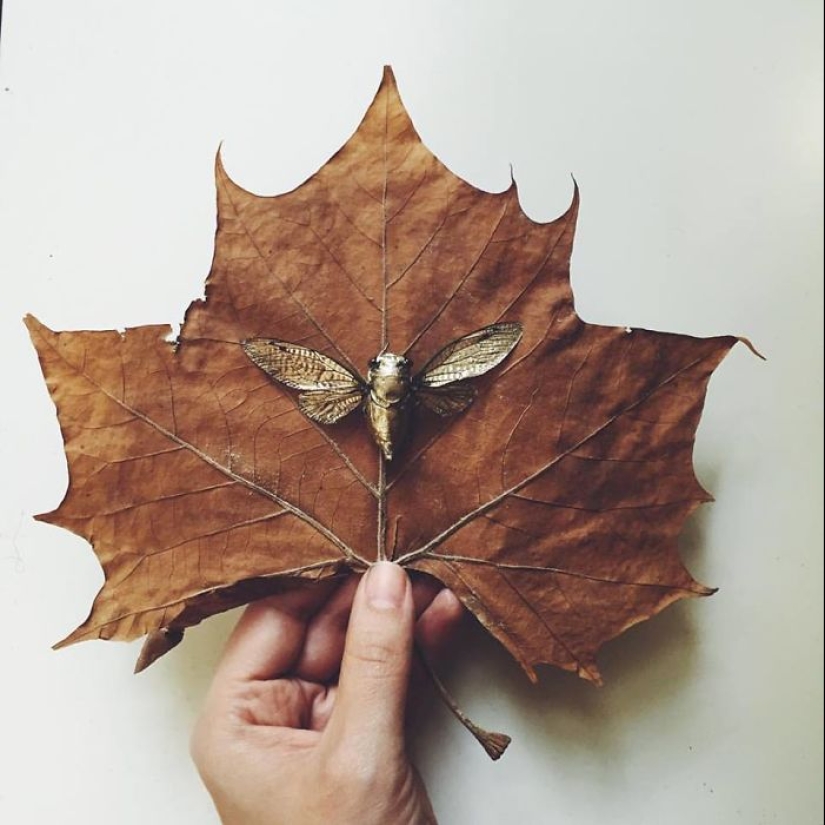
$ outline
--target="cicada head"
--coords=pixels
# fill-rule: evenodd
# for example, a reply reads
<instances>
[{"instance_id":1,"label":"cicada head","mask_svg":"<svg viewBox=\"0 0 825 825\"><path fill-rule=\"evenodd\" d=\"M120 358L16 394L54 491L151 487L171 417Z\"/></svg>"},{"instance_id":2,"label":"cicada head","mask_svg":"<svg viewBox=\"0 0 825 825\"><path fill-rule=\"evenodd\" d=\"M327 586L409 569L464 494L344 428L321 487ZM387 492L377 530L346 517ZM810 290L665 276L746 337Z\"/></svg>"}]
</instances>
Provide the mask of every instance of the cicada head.
<instances>
[{"instance_id":1,"label":"cicada head","mask_svg":"<svg viewBox=\"0 0 825 825\"><path fill-rule=\"evenodd\" d=\"M370 389L376 399L383 403L399 403L407 397L410 391L412 362L404 357L391 353L382 353L370 361L367 380Z\"/></svg>"}]
</instances>

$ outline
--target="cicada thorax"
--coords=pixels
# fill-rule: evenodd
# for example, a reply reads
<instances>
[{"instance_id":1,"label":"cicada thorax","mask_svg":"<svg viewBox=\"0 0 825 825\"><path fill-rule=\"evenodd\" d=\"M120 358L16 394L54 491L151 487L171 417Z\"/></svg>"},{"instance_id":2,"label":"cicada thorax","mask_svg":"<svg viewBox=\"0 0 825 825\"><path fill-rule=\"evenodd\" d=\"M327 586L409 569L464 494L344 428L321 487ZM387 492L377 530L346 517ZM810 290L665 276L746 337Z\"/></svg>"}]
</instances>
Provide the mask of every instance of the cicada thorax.
<instances>
[{"instance_id":1,"label":"cicada thorax","mask_svg":"<svg viewBox=\"0 0 825 825\"><path fill-rule=\"evenodd\" d=\"M383 353L370 362L367 379L368 393L366 398L365 411L370 431L386 460L390 461L406 440L409 430L409 423L412 401L411 362L406 358L390 353Z\"/></svg>"}]
</instances>

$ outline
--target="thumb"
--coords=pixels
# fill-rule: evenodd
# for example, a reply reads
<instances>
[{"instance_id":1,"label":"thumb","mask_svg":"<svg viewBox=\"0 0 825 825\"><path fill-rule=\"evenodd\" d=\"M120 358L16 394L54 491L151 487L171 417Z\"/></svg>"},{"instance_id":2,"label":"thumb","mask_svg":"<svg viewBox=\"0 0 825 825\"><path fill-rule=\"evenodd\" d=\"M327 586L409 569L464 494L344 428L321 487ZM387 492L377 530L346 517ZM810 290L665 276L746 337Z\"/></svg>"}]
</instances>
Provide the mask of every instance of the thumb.
<instances>
[{"instance_id":1,"label":"thumb","mask_svg":"<svg viewBox=\"0 0 825 825\"><path fill-rule=\"evenodd\" d=\"M362 578L354 599L347 633L335 706L325 733L332 746L346 744L346 750L380 759L395 757L403 752L404 717L413 646L414 610L411 585L406 572L394 563L382 561L374 564Z\"/></svg>"}]
</instances>

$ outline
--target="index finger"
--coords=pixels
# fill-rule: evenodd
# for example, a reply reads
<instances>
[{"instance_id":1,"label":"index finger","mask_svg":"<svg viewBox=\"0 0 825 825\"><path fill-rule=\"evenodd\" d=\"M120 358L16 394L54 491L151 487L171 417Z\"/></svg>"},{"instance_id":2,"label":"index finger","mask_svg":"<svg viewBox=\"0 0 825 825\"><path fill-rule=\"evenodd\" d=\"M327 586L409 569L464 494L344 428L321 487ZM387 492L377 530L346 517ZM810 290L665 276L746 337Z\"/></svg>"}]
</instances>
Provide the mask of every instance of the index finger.
<instances>
[{"instance_id":1,"label":"index finger","mask_svg":"<svg viewBox=\"0 0 825 825\"><path fill-rule=\"evenodd\" d=\"M340 584L340 579L303 584L279 594L262 599L249 605L231 635L216 670L213 683L262 680L274 678L288 671L301 654L309 621L320 610Z\"/></svg>"}]
</instances>

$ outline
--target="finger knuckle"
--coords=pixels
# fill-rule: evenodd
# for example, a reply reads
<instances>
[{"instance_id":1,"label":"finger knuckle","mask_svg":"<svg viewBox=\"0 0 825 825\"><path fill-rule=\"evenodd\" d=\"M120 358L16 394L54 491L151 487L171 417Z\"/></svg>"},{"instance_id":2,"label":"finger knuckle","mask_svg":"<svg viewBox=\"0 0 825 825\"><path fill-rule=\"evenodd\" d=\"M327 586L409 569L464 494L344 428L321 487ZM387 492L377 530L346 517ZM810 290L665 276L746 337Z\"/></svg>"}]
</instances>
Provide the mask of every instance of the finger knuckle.
<instances>
[{"instance_id":1,"label":"finger knuckle","mask_svg":"<svg viewBox=\"0 0 825 825\"><path fill-rule=\"evenodd\" d=\"M351 665L355 665L359 671L368 673L375 678L390 678L396 675L400 668L398 653L396 647L390 641L377 636L362 638L358 643L351 646L346 655Z\"/></svg>"}]
</instances>

